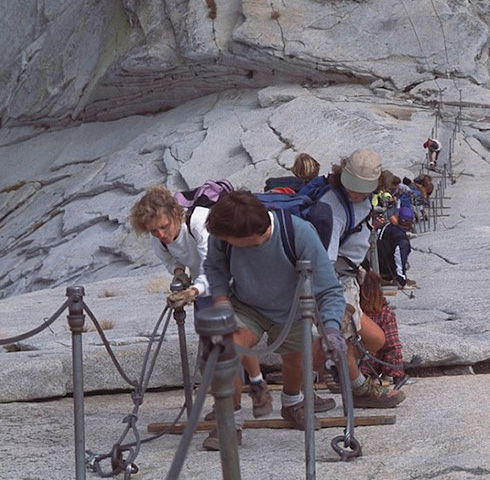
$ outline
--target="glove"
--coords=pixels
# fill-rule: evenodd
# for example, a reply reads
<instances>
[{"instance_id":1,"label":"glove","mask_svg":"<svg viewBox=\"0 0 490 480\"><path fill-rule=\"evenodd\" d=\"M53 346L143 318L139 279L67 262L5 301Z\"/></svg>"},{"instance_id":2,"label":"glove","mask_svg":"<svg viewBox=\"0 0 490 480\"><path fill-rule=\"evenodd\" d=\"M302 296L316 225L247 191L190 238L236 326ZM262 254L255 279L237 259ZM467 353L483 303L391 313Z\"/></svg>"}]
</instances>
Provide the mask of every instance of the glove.
<instances>
[{"instance_id":1,"label":"glove","mask_svg":"<svg viewBox=\"0 0 490 480\"><path fill-rule=\"evenodd\" d=\"M171 293L167 298L167 305L172 308L178 308L194 302L198 294L196 288L188 288L181 291Z\"/></svg>"},{"instance_id":2,"label":"glove","mask_svg":"<svg viewBox=\"0 0 490 480\"><path fill-rule=\"evenodd\" d=\"M336 329L328 326L325 330L326 338L322 338L322 346L324 353L328 356L329 352L333 351L336 356L339 356L346 353L347 347L345 340L342 335L340 331Z\"/></svg>"},{"instance_id":3,"label":"glove","mask_svg":"<svg viewBox=\"0 0 490 480\"><path fill-rule=\"evenodd\" d=\"M183 284L184 288L188 288L191 284L191 280L189 276L189 275L186 274L184 270L180 269L176 269L174 272L174 276L172 280L172 283L180 281Z\"/></svg>"}]
</instances>

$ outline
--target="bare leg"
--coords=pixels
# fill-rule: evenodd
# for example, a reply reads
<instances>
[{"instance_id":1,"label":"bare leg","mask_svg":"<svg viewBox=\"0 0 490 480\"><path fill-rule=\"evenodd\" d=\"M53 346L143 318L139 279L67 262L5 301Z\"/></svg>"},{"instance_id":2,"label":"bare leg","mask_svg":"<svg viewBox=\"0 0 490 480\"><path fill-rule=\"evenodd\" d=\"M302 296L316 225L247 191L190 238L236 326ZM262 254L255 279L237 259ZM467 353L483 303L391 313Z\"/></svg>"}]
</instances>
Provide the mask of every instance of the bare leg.
<instances>
[{"instance_id":1,"label":"bare leg","mask_svg":"<svg viewBox=\"0 0 490 480\"><path fill-rule=\"evenodd\" d=\"M298 394L301 390L303 379L303 359L302 352L291 352L281 356L282 358L283 386L284 393L291 395Z\"/></svg>"},{"instance_id":2,"label":"bare leg","mask_svg":"<svg viewBox=\"0 0 490 480\"><path fill-rule=\"evenodd\" d=\"M259 340L255 334L251 331L245 328L240 327L235 331L234 336L234 342L239 345L250 348L254 346ZM243 384L240 372L238 372L234 380L235 391L233 397L234 402L234 406L237 407L241 404L241 395ZM255 358L258 365L258 361L257 357L252 357L248 356L245 358ZM247 368L245 364L243 365ZM259 369L260 372L260 366Z\"/></svg>"},{"instance_id":3,"label":"bare leg","mask_svg":"<svg viewBox=\"0 0 490 480\"><path fill-rule=\"evenodd\" d=\"M372 320L365 314L363 313L361 317L361 328L359 332L365 347L372 354L374 354L384 346L386 339L383 330ZM349 372L349 376L352 381L360 376L360 370L358 366L358 359L360 358L360 354L357 348L349 341L347 342L348 348L346 358Z\"/></svg>"},{"instance_id":4,"label":"bare leg","mask_svg":"<svg viewBox=\"0 0 490 480\"><path fill-rule=\"evenodd\" d=\"M261 372L259 360L257 356L245 355L243 355L241 360L243 365L249 376L254 377L255 377L261 374Z\"/></svg>"},{"instance_id":5,"label":"bare leg","mask_svg":"<svg viewBox=\"0 0 490 480\"><path fill-rule=\"evenodd\" d=\"M369 317L363 313L361 317L361 328L359 333L366 348L371 354L375 354L378 351L384 346L386 342L386 338L384 333L382 329Z\"/></svg>"}]
</instances>

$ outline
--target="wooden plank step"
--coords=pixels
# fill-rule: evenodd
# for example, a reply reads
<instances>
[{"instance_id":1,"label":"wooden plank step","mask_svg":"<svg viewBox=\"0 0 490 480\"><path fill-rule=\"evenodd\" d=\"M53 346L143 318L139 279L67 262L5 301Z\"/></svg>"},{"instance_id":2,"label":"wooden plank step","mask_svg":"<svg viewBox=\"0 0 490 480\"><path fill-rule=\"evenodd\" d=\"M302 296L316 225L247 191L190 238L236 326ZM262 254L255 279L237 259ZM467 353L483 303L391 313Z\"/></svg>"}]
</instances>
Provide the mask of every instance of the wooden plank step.
<instances>
[{"instance_id":1,"label":"wooden plank step","mask_svg":"<svg viewBox=\"0 0 490 480\"><path fill-rule=\"evenodd\" d=\"M253 420L245 420L243 429L271 428L270 429L294 428L294 424L290 421L282 419L257 419ZM355 426L393 425L396 421L396 415L380 415L378 416L354 416L354 422ZM317 417L321 424L321 428L345 427L347 423L346 417L331 417L327 418ZM147 430L152 433L159 433L166 430L171 426L171 422L163 422L161 423L152 423L148 425ZM216 428L216 422L212 421L205 421L198 423L196 431L208 431ZM168 433L178 434L183 432L187 424L186 422L180 422L175 425Z\"/></svg>"}]
</instances>

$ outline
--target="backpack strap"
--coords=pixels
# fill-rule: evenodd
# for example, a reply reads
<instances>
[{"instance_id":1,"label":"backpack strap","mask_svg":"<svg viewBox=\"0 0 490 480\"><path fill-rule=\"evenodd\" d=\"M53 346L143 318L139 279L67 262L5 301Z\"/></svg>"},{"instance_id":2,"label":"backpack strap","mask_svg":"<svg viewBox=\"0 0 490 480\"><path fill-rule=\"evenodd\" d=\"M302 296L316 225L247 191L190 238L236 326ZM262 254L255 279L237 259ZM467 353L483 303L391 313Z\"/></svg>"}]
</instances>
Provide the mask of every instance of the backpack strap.
<instances>
[{"instance_id":1,"label":"backpack strap","mask_svg":"<svg viewBox=\"0 0 490 480\"><path fill-rule=\"evenodd\" d=\"M354 233L361 230L356 230L357 227L354 226L354 216L353 212L352 205L343 186L339 188L333 188L332 190L336 196L339 202L344 209L346 216L346 224L347 228L340 238L340 245L342 245L352 233Z\"/></svg>"},{"instance_id":2,"label":"backpack strap","mask_svg":"<svg viewBox=\"0 0 490 480\"><path fill-rule=\"evenodd\" d=\"M352 205L348 198L347 193L343 187L333 190L339 201L342 205L345 211L347 220L347 224L348 228L345 230L340 239L340 246L353 234L361 231L364 223L365 223L369 230L372 230L372 226L370 225L368 221L371 217L373 208L372 202L370 202L371 208L368 214L356 225L354 225L354 216L353 212Z\"/></svg>"},{"instance_id":3,"label":"backpack strap","mask_svg":"<svg viewBox=\"0 0 490 480\"><path fill-rule=\"evenodd\" d=\"M357 225L346 231L345 231L340 240L340 245L342 245L352 234L357 233L361 231L363 227L363 224L366 223L367 228L371 231L374 229L368 221L371 217L373 207L372 206L370 211Z\"/></svg>"},{"instance_id":4,"label":"backpack strap","mask_svg":"<svg viewBox=\"0 0 490 480\"><path fill-rule=\"evenodd\" d=\"M277 215L279 223L281 240L286 255L293 266L296 267L297 257L296 255L295 240L293 223L291 213L287 210L276 210Z\"/></svg>"}]
</instances>

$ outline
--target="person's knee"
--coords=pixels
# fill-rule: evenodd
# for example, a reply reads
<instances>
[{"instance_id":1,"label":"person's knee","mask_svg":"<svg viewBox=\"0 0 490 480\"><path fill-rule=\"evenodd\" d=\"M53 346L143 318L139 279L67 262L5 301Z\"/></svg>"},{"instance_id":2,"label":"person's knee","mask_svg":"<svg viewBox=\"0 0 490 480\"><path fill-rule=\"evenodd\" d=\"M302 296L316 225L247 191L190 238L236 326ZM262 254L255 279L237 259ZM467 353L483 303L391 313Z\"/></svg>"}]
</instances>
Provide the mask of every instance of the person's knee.
<instances>
[{"instance_id":1,"label":"person's knee","mask_svg":"<svg viewBox=\"0 0 490 480\"><path fill-rule=\"evenodd\" d=\"M255 333L248 329L244 327L238 327L233 334L233 341L237 344L246 347L252 347L258 343L259 339Z\"/></svg>"},{"instance_id":2,"label":"person's knee","mask_svg":"<svg viewBox=\"0 0 490 480\"><path fill-rule=\"evenodd\" d=\"M361 318L361 328L359 332L363 343L370 352L370 353L374 353L378 351L385 345L386 341L385 335L383 331L374 321L370 319L367 315L363 314Z\"/></svg>"}]
</instances>

